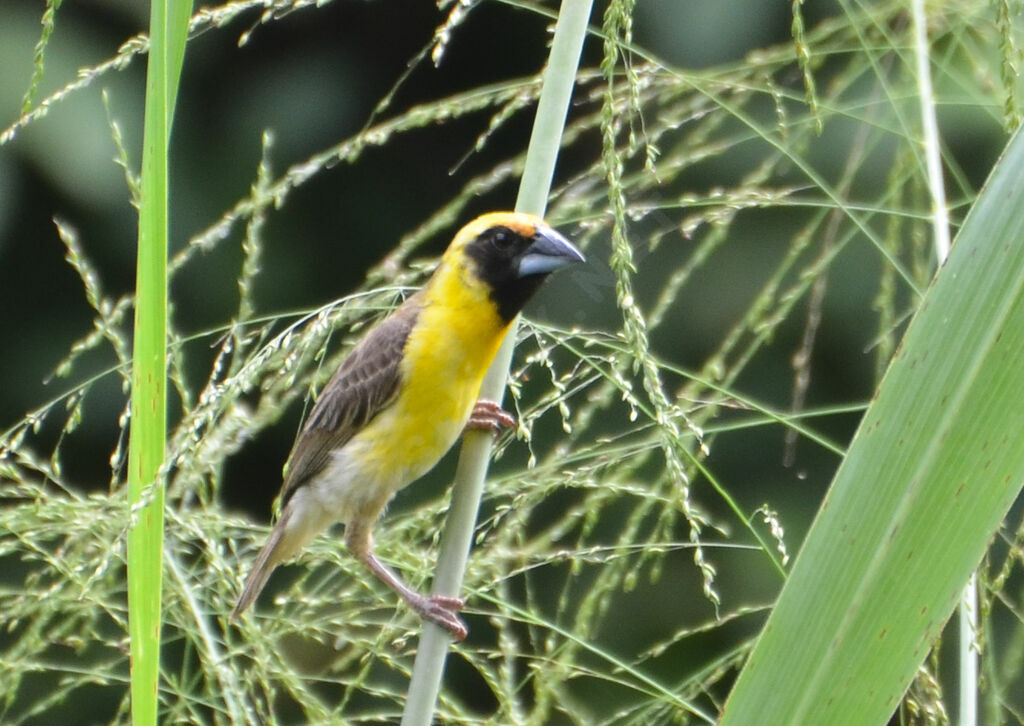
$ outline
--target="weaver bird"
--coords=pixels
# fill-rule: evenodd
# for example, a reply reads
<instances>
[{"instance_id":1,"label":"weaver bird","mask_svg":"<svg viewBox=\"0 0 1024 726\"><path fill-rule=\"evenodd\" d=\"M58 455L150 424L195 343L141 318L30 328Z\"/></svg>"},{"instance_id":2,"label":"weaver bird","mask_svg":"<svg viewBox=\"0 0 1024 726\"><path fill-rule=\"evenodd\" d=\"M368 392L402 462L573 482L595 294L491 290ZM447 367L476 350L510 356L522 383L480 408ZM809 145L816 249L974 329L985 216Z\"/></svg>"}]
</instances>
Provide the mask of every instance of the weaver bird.
<instances>
[{"instance_id":1,"label":"weaver bird","mask_svg":"<svg viewBox=\"0 0 1024 726\"><path fill-rule=\"evenodd\" d=\"M410 588L373 554L371 528L395 493L433 468L467 426L497 431L515 421L493 401L477 400L483 378L514 318L551 272L585 258L570 242L536 216L505 212L482 215L458 231L429 282L376 327L352 350L320 394L290 454L281 494L282 512L247 579L232 617L237 617L255 600L275 567L298 554L309 541L335 522L344 522L347 548L418 614L448 630L458 640L468 632L456 613L464 606L461 598L423 595Z\"/></svg>"}]
</instances>

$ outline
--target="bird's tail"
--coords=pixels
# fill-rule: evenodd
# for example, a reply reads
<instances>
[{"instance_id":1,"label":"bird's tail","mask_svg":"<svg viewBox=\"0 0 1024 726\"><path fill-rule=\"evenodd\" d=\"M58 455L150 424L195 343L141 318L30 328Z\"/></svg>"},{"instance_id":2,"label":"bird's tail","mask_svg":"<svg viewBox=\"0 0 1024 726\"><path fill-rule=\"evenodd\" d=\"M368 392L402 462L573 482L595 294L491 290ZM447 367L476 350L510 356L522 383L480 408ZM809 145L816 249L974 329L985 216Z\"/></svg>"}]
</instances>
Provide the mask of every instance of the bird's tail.
<instances>
[{"instance_id":1,"label":"bird's tail","mask_svg":"<svg viewBox=\"0 0 1024 726\"><path fill-rule=\"evenodd\" d=\"M264 587L270 575L279 563L283 561L291 553L285 551L288 547L282 547L286 532L287 514L278 521L260 552L252 569L246 579L239 600L231 614L230 619L235 620L252 604Z\"/></svg>"}]
</instances>

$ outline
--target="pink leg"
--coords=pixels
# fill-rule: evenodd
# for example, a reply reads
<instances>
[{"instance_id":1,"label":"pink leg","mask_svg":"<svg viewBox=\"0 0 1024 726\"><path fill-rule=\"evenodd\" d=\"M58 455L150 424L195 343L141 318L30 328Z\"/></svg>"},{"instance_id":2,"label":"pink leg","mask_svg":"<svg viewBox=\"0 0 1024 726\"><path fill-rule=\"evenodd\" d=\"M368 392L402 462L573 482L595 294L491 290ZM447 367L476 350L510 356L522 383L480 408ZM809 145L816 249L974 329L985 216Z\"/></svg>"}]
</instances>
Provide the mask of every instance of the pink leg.
<instances>
[{"instance_id":1,"label":"pink leg","mask_svg":"<svg viewBox=\"0 0 1024 726\"><path fill-rule=\"evenodd\" d=\"M426 596L410 588L392 571L376 558L372 551L372 545L369 531L357 523L349 523L346 527L346 542L353 554L362 562L383 582L393 590L416 612L423 618L432 622L448 631L457 642L463 640L468 632L466 626L456 613L465 605L461 598L438 595Z\"/></svg>"},{"instance_id":2,"label":"pink leg","mask_svg":"<svg viewBox=\"0 0 1024 726\"><path fill-rule=\"evenodd\" d=\"M496 435L501 433L503 429L515 427L516 419L510 414L502 409L496 402L485 399L481 399L476 403L465 428L489 431Z\"/></svg>"}]
</instances>

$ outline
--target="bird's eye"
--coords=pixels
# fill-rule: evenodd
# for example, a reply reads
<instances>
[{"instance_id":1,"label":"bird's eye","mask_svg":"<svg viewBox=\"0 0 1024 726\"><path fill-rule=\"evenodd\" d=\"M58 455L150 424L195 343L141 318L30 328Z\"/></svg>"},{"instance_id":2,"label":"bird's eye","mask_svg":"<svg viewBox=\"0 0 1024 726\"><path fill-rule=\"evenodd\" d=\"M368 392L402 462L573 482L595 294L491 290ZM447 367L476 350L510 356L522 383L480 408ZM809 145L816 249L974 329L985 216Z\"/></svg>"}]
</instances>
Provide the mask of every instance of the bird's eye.
<instances>
[{"instance_id":1,"label":"bird's eye","mask_svg":"<svg viewBox=\"0 0 1024 726\"><path fill-rule=\"evenodd\" d=\"M496 229L492 237L493 243L498 249L504 250L509 248L513 242L513 236L507 229Z\"/></svg>"}]
</instances>

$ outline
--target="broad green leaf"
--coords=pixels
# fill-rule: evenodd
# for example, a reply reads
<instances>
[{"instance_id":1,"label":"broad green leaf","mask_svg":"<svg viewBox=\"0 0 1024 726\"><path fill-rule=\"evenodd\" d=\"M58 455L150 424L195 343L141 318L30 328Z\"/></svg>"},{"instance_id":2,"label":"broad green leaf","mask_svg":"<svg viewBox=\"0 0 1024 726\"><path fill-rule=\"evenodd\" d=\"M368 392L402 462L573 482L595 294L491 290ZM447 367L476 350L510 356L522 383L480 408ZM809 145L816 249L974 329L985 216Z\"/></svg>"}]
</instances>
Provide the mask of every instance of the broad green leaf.
<instances>
[{"instance_id":1,"label":"broad green leaf","mask_svg":"<svg viewBox=\"0 0 1024 726\"><path fill-rule=\"evenodd\" d=\"M727 703L722 726L825 724L885 724L956 604L958 595L1024 482L1024 200L1024 136L1015 135L964 223L947 262L928 292L859 429L768 622Z\"/></svg>"}]
</instances>

